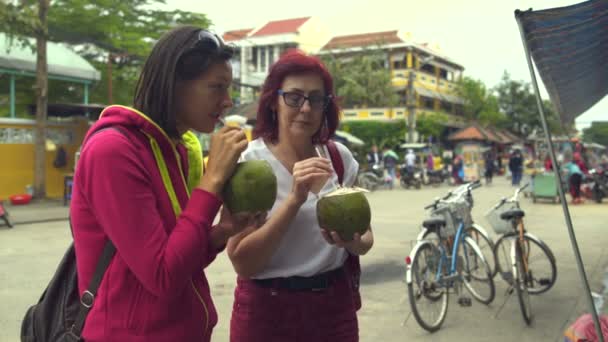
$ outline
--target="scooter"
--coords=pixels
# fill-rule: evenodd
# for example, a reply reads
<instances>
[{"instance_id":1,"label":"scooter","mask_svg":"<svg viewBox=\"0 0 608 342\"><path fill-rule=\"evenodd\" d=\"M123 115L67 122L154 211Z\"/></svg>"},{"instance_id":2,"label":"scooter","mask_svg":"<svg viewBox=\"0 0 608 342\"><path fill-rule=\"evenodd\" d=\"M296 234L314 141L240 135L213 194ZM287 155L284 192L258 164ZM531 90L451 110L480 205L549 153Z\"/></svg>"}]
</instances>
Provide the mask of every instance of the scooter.
<instances>
[{"instance_id":1,"label":"scooter","mask_svg":"<svg viewBox=\"0 0 608 342\"><path fill-rule=\"evenodd\" d=\"M5 207L4 206L3 202L0 200L0 219L2 219L8 227L8 228L12 228L13 226L10 220L9 214Z\"/></svg>"},{"instance_id":2,"label":"scooter","mask_svg":"<svg viewBox=\"0 0 608 342\"><path fill-rule=\"evenodd\" d=\"M606 171L601 169L589 169L589 174L592 179L592 184L589 185L591 186L592 198L598 203L602 203L603 198L608 197L608 175Z\"/></svg>"},{"instance_id":3,"label":"scooter","mask_svg":"<svg viewBox=\"0 0 608 342\"><path fill-rule=\"evenodd\" d=\"M399 168L400 176L400 183L402 187L408 189L412 186L416 188L416 189L420 189L422 184L422 172L417 168L408 168L405 164L401 164Z\"/></svg>"},{"instance_id":4,"label":"scooter","mask_svg":"<svg viewBox=\"0 0 608 342\"><path fill-rule=\"evenodd\" d=\"M357 180L358 180L358 186L368 190L373 191L379 187L385 184L384 169L380 164L374 164L371 168L363 172L359 173Z\"/></svg>"}]
</instances>

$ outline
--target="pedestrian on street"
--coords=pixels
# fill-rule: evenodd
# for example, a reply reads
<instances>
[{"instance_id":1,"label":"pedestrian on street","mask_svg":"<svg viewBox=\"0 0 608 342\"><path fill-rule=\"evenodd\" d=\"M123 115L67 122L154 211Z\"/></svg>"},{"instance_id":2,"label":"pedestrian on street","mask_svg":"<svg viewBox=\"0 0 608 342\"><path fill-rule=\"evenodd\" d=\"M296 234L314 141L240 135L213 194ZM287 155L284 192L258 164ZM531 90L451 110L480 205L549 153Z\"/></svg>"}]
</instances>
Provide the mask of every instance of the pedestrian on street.
<instances>
[{"instance_id":1,"label":"pedestrian on street","mask_svg":"<svg viewBox=\"0 0 608 342\"><path fill-rule=\"evenodd\" d=\"M373 144L371 150L367 156L368 167L371 169L374 165L380 165L382 161L382 159L379 151L377 145Z\"/></svg>"},{"instance_id":2,"label":"pedestrian on street","mask_svg":"<svg viewBox=\"0 0 608 342\"><path fill-rule=\"evenodd\" d=\"M396 168L399 161L399 157L389 146L385 145L383 151L383 161L385 169L388 175L386 181L390 189L392 190L394 186L394 182L396 178Z\"/></svg>"},{"instance_id":3,"label":"pedestrian on street","mask_svg":"<svg viewBox=\"0 0 608 342\"><path fill-rule=\"evenodd\" d=\"M523 173L523 158L521 154L520 150L515 150L510 157L509 164L509 168L511 172L512 178L512 186L519 186Z\"/></svg>"},{"instance_id":4,"label":"pedestrian on street","mask_svg":"<svg viewBox=\"0 0 608 342\"><path fill-rule=\"evenodd\" d=\"M227 247L228 255L238 276L230 328L230 342L330 341L335 342L358 342L358 327L357 310L361 307L358 289L359 255L367 254L373 243L373 235L370 227L363 235L356 234L351 242L342 241L332 227L319 227L316 209L318 198L310 193L317 187L321 196L333 190L340 177L336 172L341 168L344 186L353 186L358 172L358 164L347 147L337 142L333 145L342 162L339 169L327 158L320 158L315 151L315 145L325 155L329 155L328 140L334 133L339 123L339 109L333 93L333 81L328 71L319 59L297 51L288 51L271 68L263 87L257 117L254 139L242 156L243 160L265 160L269 162L278 180L277 199L264 225L257 230L248 229L230 239Z\"/></svg>"},{"instance_id":5,"label":"pedestrian on street","mask_svg":"<svg viewBox=\"0 0 608 342\"><path fill-rule=\"evenodd\" d=\"M257 224L252 217L244 217L244 221L237 223L225 209L218 224L211 226L222 204L220 194L241 153L248 146L245 134L240 129L225 127L212 134L208 165L202 174L202 151L197 138L189 130L212 133L220 117L232 103L229 90L232 81L231 58L234 52L217 35L193 26L182 26L169 31L156 42L143 67L136 87L133 107L114 105L105 109L86 135L75 175L70 214L77 258L78 286L81 296L88 287L107 240L114 245L116 252L104 275L85 324L82 339L88 341L210 341L217 316L204 270L224 248L228 238L243 229L253 229Z\"/></svg>"},{"instance_id":6,"label":"pedestrian on street","mask_svg":"<svg viewBox=\"0 0 608 342\"><path fill-rule=\"evenodd\" d=\"M573 161L568 161L564 166L564 167L569 185L570 191L572 198L572 204L579 204L585 202L581 196L581 186L583 177L583 173L577 163Z\"/></svg>"},{"instance_id":7,"label":"pedestrian on street","mask_svg":"<svg viewBox=\"0 0 608 342\"><path fill-rule=\"evenodd\" d=\"M485 175L486 184L491 184L492 182L495 167L494 163L494 159L493 155L491 151L488 151L485 156L485 172L484 177Z\"/></svg>"}]
</instances>

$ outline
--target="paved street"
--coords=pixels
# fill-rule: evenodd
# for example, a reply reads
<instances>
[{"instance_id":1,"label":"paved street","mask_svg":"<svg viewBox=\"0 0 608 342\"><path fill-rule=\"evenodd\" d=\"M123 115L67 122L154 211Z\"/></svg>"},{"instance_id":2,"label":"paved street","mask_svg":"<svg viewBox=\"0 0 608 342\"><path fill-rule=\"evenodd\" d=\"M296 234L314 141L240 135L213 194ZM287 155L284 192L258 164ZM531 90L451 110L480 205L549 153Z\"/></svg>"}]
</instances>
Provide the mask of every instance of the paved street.
<instances>
[{"instance_id":1,"label":"paved street","mask_svg":"<svg viewBox=\"0 0 608 342\"><path fill-rule=\"evenodd\" d=\"M379 191L368 195L373 212L373 226L376 240L374 249L362 259L363 273L362 283L363 309L359 312L361 341L560 341L564 329L587 308L582 292L560 205L547 203L535 204L522 196L522 206L526 213L526 227L550 246L557 258L558 274L557 284L547 293L531 299L536 321L532 327L526 327L520 313L516 297L505 298L506 285L496 277L497 291L495 301L487 307L474 302L471 308L460 308L452 295L447 317L441 330L431 335L418 326L413 316L402 325L410 310L404 278L404 257L408 254L425 214L423 207L435 197L448 191L449 187L425 188L421 190L408 190ZM71 238L66 220L18 225L11 231L0 225L0 342L18 341L19 325L26 307L36 301L52 274ZM600 293L604 290L602 282L608 262L608 236L605 232L608 215L608 203L598 204L588 202L583 205L571 207L575 228L593 291ZM228 342L228 329L235 276L227 257L222 254L207 271L221 322L215 329L213 341ZM513 189L500 178L493 186L481 188L475 191L474 217L491 232L482 215L501 197L512 194Z\"/></svg>"}]
</instances>

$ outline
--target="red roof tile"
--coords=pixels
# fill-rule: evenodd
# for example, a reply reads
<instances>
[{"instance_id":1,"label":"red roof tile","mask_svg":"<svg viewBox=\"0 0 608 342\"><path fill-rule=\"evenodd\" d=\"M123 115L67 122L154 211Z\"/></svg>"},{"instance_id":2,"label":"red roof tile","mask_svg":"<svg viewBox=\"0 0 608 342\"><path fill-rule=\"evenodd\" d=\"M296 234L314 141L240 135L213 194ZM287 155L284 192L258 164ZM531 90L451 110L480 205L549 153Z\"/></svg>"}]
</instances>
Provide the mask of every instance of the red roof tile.
<instances>
[{"instance_id":1,"label":"red roof tile","mask_svg":"<svg viewBox=\"0 0 608 342\"><path fill-rule=\"evenodd\" d=\"M383 43L383 44L400 43L404 41L398 37L398 33L397 29L392 31L378 32L361 34L333 37L322 49L327 50L341 48L345 48L365 46L374 44Z\"/></svg>"},{"instance_id":2,"label":"red roof tile","mask_svg":"<svg viewBox=\"0 0 608 342\"><path fill-rule=\"evenodd\" d=\"M252 37L259 36L274 35L288 33L293 33L298 32L298 30L304 23L310 19L310 17L306 17L302 18L290 19L285 20L271 21L269 22L253 34Z\"/></svg>"},{"instance_id":3,"label":"red roof tile","mask_svg":"<svg viewBox=\"0 0 608 342\"><path fill-rule=\"evenodd\" d=\"M228 31L223 34L223 40L227 42L232 41L236 41L245 38L249 32L250 32L254 29L239 29L241 30L236 30Z\"/></svg>"}]
</instances>

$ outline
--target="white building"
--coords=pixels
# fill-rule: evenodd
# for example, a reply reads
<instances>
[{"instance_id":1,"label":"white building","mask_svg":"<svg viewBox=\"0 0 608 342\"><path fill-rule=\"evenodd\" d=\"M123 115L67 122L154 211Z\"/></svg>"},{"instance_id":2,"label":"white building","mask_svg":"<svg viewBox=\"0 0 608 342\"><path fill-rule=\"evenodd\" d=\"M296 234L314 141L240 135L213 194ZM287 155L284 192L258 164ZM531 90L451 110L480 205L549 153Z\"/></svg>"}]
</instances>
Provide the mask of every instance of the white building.
<instances>
[{"instance_id":1,"label":"white building","mask_svg":"<svg viewBox=\"0 0 608 342\"><path fill-rule=\"evenodd\" d=\"M224 40L230 44L234 44L237 48L238 54L233 60L233 71L235 84L240 84L241 104L254 100L255 90L260 88L266 77L270 66L274 63L285 50L292 48L297 48L309 53L316 53L330 38L329 33L322 23L313 17L271 21L256 29L244 29L228 31L223 34Z\"/></svg>"}]
</instances>

